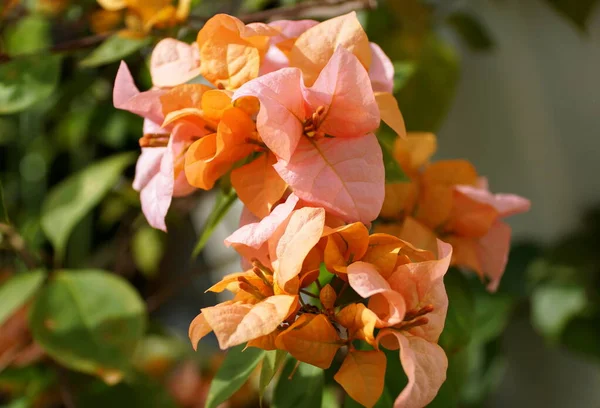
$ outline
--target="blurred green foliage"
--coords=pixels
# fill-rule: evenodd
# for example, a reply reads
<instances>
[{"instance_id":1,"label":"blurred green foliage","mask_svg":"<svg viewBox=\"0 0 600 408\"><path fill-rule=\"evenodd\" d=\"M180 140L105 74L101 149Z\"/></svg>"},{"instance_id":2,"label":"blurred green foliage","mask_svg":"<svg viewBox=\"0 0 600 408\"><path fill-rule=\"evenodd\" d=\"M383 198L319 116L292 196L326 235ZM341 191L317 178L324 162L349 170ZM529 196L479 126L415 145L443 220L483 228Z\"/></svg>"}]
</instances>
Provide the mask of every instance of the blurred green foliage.
<instances>
[{"instance_id":1,"label":"blurred green foliage","mask_svg":"<svg viewBox=\"0 0 600 408\"><path fill-rule=\"evenodd\" d=\"M90 26L91 14L99 9L95 1L4 1L0 14L0 189L3 213L0 243L0 325L10 342L8 348L0 341L0 392L12 407L51 406L188 406L207 397L206 407L217 406L242 388L262 361L259 386L273 407L340 407L339 389L331 377L341 363L337 361L327 372L271 351L231 349L218 370L210 366L211 357L194 355L188 346L151 319L144 298L177 279L160 262L174 256L165 235L149 228L141 216L138 195L131 187L132 166L140 135L141 119L113 109L110 91L119 60L126 57L141 90L151 87L146 63L151 46L164 36L176 35L191 42L203 18L217 12L244 13L297 4L298 0L193 1L190 22L168 32L157 30L142 38L127 38L113 34L93 35ZM561 345L596 360L600 359L600 256L595 245L600 238L600 215L592 211L580 231L548 248L526 245L516 248L498 294L488 294L476 279L465 278L458 270L449 271L445 282L450 300L447 323L440 341L449 357L448 378L432 407L480 407L502 378L504 362L501 338L515 309L530 306L533 327L551 344ZM460 7L447 8L439 1L381 0L377 9L360 12L371 40L380 44L393 60L396 71L394 90L409 130L437 132L452 105L460 77L460 52L444 33L448 29L473 52L494 52L495 40L479 17ZM223 185L210 216L200 234L194 254L200 254L209 237L236 199L235 191ZM389 407L407 382L396 351L389 353L385 391L376 407ZM549 4L583 31L596 1L547 0ZM387 181L398 181L406 177L390 157L391 141L383 132L380 141L385 153ZM175 227L189 222L189 204L174 207L169 220ZM24 355L34 340L42 356L18 366L13 349ZM185 395L168 387L172 378L178 384L185 381L191 391ZM177 371L178 365L192 361L192 371ZM343 407L358 406L347 396ZM252 397L241 399L247 406L257 402ZM209 391L206 383L215 376ZM286 380L294 371L294 382Z\"/></svg>"}]
</instances>

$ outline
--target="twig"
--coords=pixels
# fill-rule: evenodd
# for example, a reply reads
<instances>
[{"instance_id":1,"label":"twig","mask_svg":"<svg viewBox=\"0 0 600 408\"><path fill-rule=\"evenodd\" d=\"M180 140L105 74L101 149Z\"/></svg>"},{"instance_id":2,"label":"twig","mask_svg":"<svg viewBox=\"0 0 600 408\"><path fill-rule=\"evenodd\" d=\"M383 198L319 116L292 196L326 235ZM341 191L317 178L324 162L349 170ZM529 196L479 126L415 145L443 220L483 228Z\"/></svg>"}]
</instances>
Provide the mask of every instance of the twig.
<instances>
[{"instance_id":1,"label":"twig","mask_svg":"<svg viewBox=\"0 0 600 408\"><path fill-rule=\"evenodd\" d=\"M300 289L299 292L303 294L314 298L318 299L320 298L316 295L303 289Z\"/></svg>"},{"instance_id":2,"label":"twig","mask_svg":"<svg viewBox=\"0 0 600 408\"><path fill-rule=\"evenodd\" d=\"M377 0L314 0L304 2L291 6L275 8L246 14L239 16L240 20L247 22L265 21L277 19L294 18L294 19L311 17L316 18L327 18L343 14L353 10L372 9L377 6ZM189 16L189 22L204 22L211 17Z\"/></svg>"},{"instance_id":3,"label":"twig","mask_svg":"<svg viewBox=\"0 0 600 408\"><path fill-rule=\"evenodd\" d=\"M33 255L29 251L26 246L25 242L21 235L11 225L0 223L0 234L4 236L9 246L24 262L28 269L32 269L36 268L38 263Z\"/></svg>"}]
</instances>

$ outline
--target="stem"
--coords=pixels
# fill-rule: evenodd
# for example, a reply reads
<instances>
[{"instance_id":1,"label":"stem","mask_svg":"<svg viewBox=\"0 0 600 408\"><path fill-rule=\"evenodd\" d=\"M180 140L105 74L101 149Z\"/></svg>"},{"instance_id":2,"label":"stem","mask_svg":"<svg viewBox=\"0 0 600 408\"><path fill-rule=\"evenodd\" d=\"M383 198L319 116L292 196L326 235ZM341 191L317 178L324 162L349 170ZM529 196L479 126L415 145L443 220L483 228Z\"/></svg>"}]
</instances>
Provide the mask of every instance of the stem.
<instances>
[{"instance_id":1,"label":"stem","mask_svg":"<svg viewBox=\"0 0 600 408\"><path fill-rule=\"evenodd\" d=\"M318 278L315 281L315 283L319 291L319 294L322 290L322 286Z\"/></svg>"},{"instance_id":2,"label":"stem","mask_svg":"<svg viewBox=\"0 0 600 408\"><path fill-rule=\"evenodd\" d=\"M299 292L306 295L314 298L319 299L319 297L318 296L303 289L300 289Z\"/></svg>"},{"instance_id":3,"label":"stem","mask_svg":"<svg viewBox=\"0 0 600 408\"><path fill-rule=\"evenodd\" d=\"M349 284L348 282L345 282L340 291L337 295L336 303L337 305L337 301L340 300L343 294L347 288L348 288Z\"/></svg>"}]
</instances>

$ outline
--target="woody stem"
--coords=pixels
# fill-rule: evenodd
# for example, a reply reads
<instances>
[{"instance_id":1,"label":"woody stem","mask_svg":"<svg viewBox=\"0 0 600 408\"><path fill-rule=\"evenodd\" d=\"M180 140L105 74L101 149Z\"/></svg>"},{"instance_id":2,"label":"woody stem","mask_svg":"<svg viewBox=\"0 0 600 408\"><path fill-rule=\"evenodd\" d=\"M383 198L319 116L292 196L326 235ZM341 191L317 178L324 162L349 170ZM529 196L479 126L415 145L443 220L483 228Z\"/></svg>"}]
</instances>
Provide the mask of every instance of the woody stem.
<instances>
[{"instance_id":1,"label":"woody stem","mask_svg":"<svg viewBox=\"0 0 600 408\"><path fill-rule=\"evenodd\" d=\"M319 299L319 297L318 296L303 289L300 289L299 292L306 295L314 298Z\"/></svg>"}]
</instances>

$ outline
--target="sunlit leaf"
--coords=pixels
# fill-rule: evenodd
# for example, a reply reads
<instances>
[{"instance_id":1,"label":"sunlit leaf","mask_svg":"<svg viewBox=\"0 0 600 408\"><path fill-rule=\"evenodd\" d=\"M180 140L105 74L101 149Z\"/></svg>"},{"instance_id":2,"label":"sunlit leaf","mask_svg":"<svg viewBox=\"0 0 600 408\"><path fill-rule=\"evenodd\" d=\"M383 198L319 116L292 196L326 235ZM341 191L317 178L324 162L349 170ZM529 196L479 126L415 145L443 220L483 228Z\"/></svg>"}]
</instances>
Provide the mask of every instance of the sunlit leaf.
<instances>
[{"instance_id":1,"label":"sunlit leaf","mask_svg":"<svg viewBox=\"0 0 600 408\"><path fill-rule=\"evenodd\" d=\"M133 161L134 155L130 153L124 153L96 162L80 172L71 176L54 187L50 192L42 205L42 211L41 222L42 228L55 248L57 256L62 259L69 236L75 226L102 198L115 184L126 167Z\"/></svg>"},{"instance_id":2,"label":"sunlit leaf","mask_svg":"<svg viewBox=\"0 0 600 408\"><path fill-rule=\"evenodd\" d=\"M265 390L271 382L273 378L279 370L285 361L285 357L287 356L287 352L283 350L273 350L265 352L262 362L259 384L259 394L262 401Z\"/></svg>"},{"instance_id":3,"label":"sunlit leaf","mask_svg":"<svg viewBox=\"0 0 600 408\"><path fill-rule=\"evenodd\" d=\"M532 321L533 327L551 341L557 341L570 320L579 315L585 310L588 305L588 301L585 288L573 285L548 284L539 286L534 291L531 298L532 316Z\"/></svg>"},{"instance_id":4,"label":"sunlit leaf","mask_svg":"<svg viewBox=\"0 0 600 408\"><path fill-rule=\"evenodd\" d=\"M232 189L228 191L219 190L219 192L212 210L203 227L202 233L194 249L192 256L195 257L199 255L211 236L214 230L225 216L231 207L235 202L237 198L236 192Z\"/></svg>"},{"instance_id":5,"label":"sunlit leaf","mask_svg":"<svg viewBox=\"0 0 600 408\"><path fill-rule=\"evenodd\" d=\"M597 0L546 0L549 4L552 7L566 18L576 25L579 29L584 30L586 29L586 24L596 5Z\"/></svg>"},{"instance_id":6,"label":"sunlit leaf","mask_svg":"<svg viewBox=\"0 0 600 408\"><path fill-rule=\"evenodd\" d=\"M295 359L288 359L276 386L272 403L272 408L311 408L320 407L322 402L324 381L324 371L317 367L302 362L298 363Z\"/></svg>"},{"instance_id":7,"label":"sunlit leaf","mask_svg":"<svg viewBox=\"0 0 600 408\"><path fill-rule=\"evenodd\" d=\"M243 351L245 346L242 345L231 348L228 352L224 360L212 381L204 408L215 408L227 400L246 383L250 375L263 358L265 354L264 350L251 347Z\"/></svg>"},{"instance_id":8,"label":"sunlit leaf","mask_svg":"<svg viewBox=\"0 0 600 408\"><path fill-rule=\"evenodd\" d=\"M46 275L44 270L39 269L30 272L26 272L14 275L7 281L0 286L0 326L20 307L26 303L35 293L41 285Z\"/></svg>"},{"instance_id":9,"label":"sunlit leaf","mask_svg":"<svg viewBox=\"0 0 600 408\"><path fill-rule=\"evenodd\" d=\"M472 50L477 51L488 51L494 47L494 42L486 27L473 15L463 12L456 12L448 17L448 22Z\"/></svg>"},{"instance_id":10,"label":"sunlit leaf","mask_svg":"<svg viewBox=\"0 0 600 408\"><path fill-rule=\"evenodd\" d=\"M132 242L132 255L135 263L138 268L146 277L151 278L155 277L158 271L159 264L162 258L164 251L163 235L160 231L150 227L151 226L143 226L134 234Z\"/></svg>"},{"instance_id":11,"label":"sunlit leaf","mask_svg":"<svg viewBox=\"0 0 600 408\"><path fill-rule=\"evenodd\" d=\"M74 370L96 375L108 383L118 383L127 369L136 346L145 331L146 321L145 305L135 289L119 276L101 270L64 270L56 273L45 288L40 293L33 304L30 316L31 329L34 339L49 355L62 364Z\"/></svg>"},{"instance_id":12,"label":"sunlit leaf","mask_svg":"<svg viewBox=\"0 0 600 408\"><path fill-rule=\"evenodd\" d=\"M15 59L6 63L0 64L0 114L8 114L18 112L28 108L38 102L46 99L54 92L60 75L62 57L55 55L47 55L42 58L38 56L34 57L20 58Z\"/></svg>"},{"instance_id":13,"label":"sunlit leaf","mask_svg":"<svg viewBox=\"0 0 600 408\"><path fill-rule=\"evenodd\" d=\"M107 64L118 61L132 54L147 45L151 42L151 38L141 38L143 39L124 37L118 34L116 34L106 39L106 40L97 48L84 59L80 63L81 66L89 68Z\"/></svg>"},{"instance_id":14,"label":"sunlit leaf","mask_svg":"<svg viewBox=\"0 0 600 408\"><path fill-rule=\"evenodd\" d=\"M510 317L515 306L515 298L505 295L499 293L493 294L486 292L482 289L481 293L477 293L474 299L475 320L472 341L482 344L486 343L501 335L505 329L509 322Z\"/></svg>"}]
</instances>

